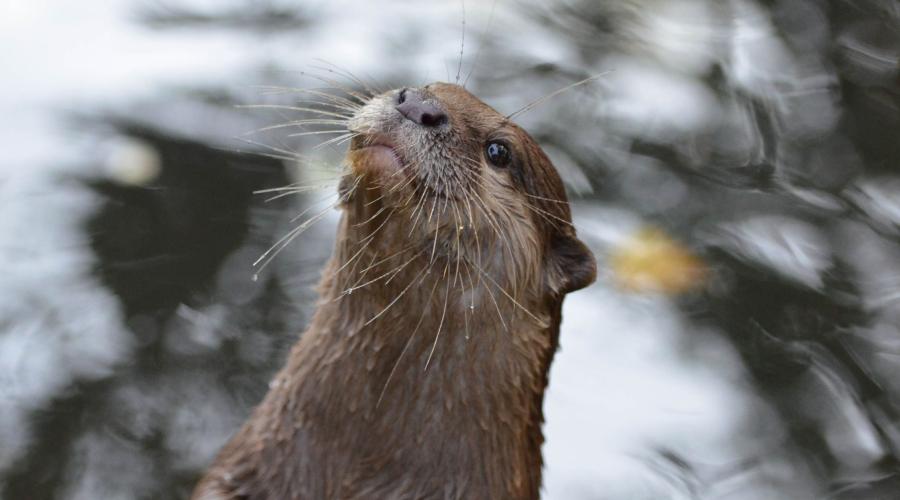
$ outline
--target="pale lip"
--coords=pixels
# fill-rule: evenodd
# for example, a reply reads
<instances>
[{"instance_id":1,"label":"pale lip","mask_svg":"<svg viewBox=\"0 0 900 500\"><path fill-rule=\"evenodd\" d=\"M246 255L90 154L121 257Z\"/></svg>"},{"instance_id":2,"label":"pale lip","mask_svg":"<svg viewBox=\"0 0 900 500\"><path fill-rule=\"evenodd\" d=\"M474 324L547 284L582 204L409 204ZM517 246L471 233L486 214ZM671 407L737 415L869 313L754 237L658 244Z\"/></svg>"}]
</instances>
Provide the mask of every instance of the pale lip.
<instances>
[{"instance_id":1,"label":"pale lip","mask_svg":"<svg viewBox=\"0 0 900 500\"><path fill-rule=\"evenodd\" d=\"M403 168L401 160L394 146L388 141L379 137L366 142L365 146L351 147L350 153L353 172L359 175L368 174L383 179L396 176Z\"/></svg>"}]
</instances>

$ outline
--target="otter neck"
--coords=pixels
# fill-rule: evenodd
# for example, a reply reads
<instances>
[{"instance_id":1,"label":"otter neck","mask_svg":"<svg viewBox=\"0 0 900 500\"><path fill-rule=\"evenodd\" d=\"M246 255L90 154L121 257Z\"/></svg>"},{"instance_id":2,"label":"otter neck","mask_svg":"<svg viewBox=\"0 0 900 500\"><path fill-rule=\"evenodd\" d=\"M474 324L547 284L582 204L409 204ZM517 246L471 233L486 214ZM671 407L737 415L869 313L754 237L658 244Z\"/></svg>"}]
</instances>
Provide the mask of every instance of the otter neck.
<instances>
[{"instance_id":1,"label":"otter neck","mask_svg":"<svg viewBox=\"0 0 900 500\"><path fill-rule=\"evenodd\" d=\"M409 498L538 498L541 478L542 402L557 332L546 330L558 328L559 302L541 305L548 320L542 323L535 312L523 312L524 307L538 311L538 305L513 301L499 289L500 280L476 275L490 270L461 269L451 256L426 246L398 253L396 243L386 250L384 242L408 241L405 224L384 223L384 215L365 218L369 211L351 212L343 216L334 255L320 285L321 301L311 326L298 345L276 383L294 403L282 408L297 413L287 418L311 429L326 462L337 476L354 470L354 484L369 484L384 497L410 494Z\"/></svg>"}]
</instances>

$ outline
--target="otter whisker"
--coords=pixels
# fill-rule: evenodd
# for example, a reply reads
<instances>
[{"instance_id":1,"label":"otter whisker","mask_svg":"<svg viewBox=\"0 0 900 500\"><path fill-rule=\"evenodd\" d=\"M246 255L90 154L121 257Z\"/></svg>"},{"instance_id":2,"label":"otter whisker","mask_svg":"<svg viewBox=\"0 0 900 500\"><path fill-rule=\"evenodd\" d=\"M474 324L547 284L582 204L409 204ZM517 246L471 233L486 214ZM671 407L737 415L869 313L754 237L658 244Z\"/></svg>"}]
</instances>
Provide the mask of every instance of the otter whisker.
<instances>
[{"instance_id":1,"label":"otter whisker","mask_svg":"<svg viewBox=\"0 0 900 500\"><path fill-rule=\"evenodd\" d=\"M258 134L264 132L286 128L295 127L302 127L306 125L305 123L291 122L282 123L261 127L244 133L245 136ZM340 132L346 132L346 129L341 129L337 130L311 131L293 135L291 136L306 135L314 135L319 133Z\"/></svg>"},{"instance_id":2,"label":"otter whisker","mask_svg":"<svg viewBox=\"0 0 900 500\"><path fill-rule=\"evenodd\" d=\"M308 213L319 204L336 196L339 196L339 193L331 193L326 196L321 198L310 204L310 206L303 210L298 214L292 217L289 221L289 223L294 223ZM327 208L332 208L331 206Z\"/></svg>"},{"instance_id":3,"label":"otter whisker","mask_svg":"<svg viewBox=\"0 0 900 500\"><path fill-rule=\"evenodd\" d=\"M436 253L437 243L439 234L441 229L439 224L434 230L434 238L431 255L431 260L433 261L435 257ZM431 226L432 217L435 209L438 203L436 198L432 198L432 205L426 225L429 227ZM444 198L445 203L445 207L441 209L441 211L438 215L440 216L446 208L446 203L447 197Z\"/></svg>"},{"instance_id":4,"label":"otter whisker","mask_svg":"<svg viewBox=\"0 0 900 500\"><path fill-rule=\"evenodd\" d=\"M468 221L468 226L474 228L474 215L469 195L470 193L470 189L466 188L463 191L463 196L462 198L465 203L466 209L466 213ZM476 235L477 235L477 231L474 231Z\"/></svg>"},{"instance_id":5,"label":"otter whisker","mask_svg":"<svg viewBox=\"0 0 900 500\"><path fill-rule=\"evenodd\" d=\"M385 195L384 193L376 198L364 204L365 207L368 207L384 199Z\"/></svg>"},{"instance_id":6,"label":"otter whisker","mask_svg":"<svg viewBox=\"0 0 900 500\"><path fill-rule=\"evenodd\" d=\"M310 227L323 218L333 206L330 206L316 215L305 221L297 227L293 229L280 239L257 259L253 264L254 267L259 266L259 271L263 270L266 266L298 236L304 232Z\"/></svg>"},{"instance_id":7,"label":"otter whisker","mask_svg":"<svg viewBox=\"0 0 900 500\"><path fill-rule=\"evenodd\" d=\"M480 208L488 224L493 230L496 236L502 241L503 232L501 231L499 223L491 212L487 209L487 205L481 196L477 192L476 190L472 190L470 193L474 198L476 206Z\"/></svg>"},{"instance_id":8,"label":"otter whisker","mask_svg":"<svg viewBox=\"0 0 900 500\"><path fill-rule=\"evenodd\" d=\"M448 201L450 200L449 195L445 194L442 196L443 200L443 205L440 210L438 214L439 216L443 214L447 213L447 208L450 202Z\"/></svg>"},{"instance_id":9,"label":"otter whisker","mask_svg":"<svg viewBox=\"0 0 900 500\"><path fill-rule=\"evenodd\" d=\"M358 260L371 242L374 241L374 234L370 234L361 241L362 245L341 267L339 270L331 274L338 275L338 271L342 270L352 263L353 265L347 275L351 276L355 275L359 260ZM349 295L354 291L355 287L352 285L346 290ZM378 255L373 255L368 264L370 267L376 256ZM364 277L364 274L355 281L358 282Z\"/></svg>"},{"instance_id":10,"label":"otter whisker","mask_svg":"<svg viewBox=\"0 0 900 500\"><path fill-rule=\"evenodd\" d=\"M485 38L493 20L497 0L493 0L487 23L481 35L480 40L481 41L470 68L469 72L463 82L462 86L465 88L470 78L473 74L476 68L485 44Z\"/></svg>"},{"instance_id":11,"label":"otter whisker","mask_svg":"<svg viewBox=\"0 0 900 500\"><path fill-rule=\"evenodd\" d=\"M414 254L410 259L395 269L390 270L377 277L372 279L367 282L360 284L361 279L356 282L351 288L343 291L342 295L350 294L351 292L368 286L388 276L399 274L402 270L419 257L419 254ZM370 264L370 266L363 271L363 277L374 265Z\"/></svg>"},{"instance_id":12,"label":"otter whisker","mask_svg":"<svg viewBox=\"0 0 900 500\"><path fill-rule=\"evenodd\" d=\"M410 335L401 352L394 364L387 378L377 401L375 407L378 408L396 371L399 366L400 362L410 346L415 335L423 322L428 308L424 308L417 323ZM431 291L427 302L430 303L439 282L436 279ZM430 270L430 265L421 272L422 277L420 281L423 281L427 271ZM414 278L407 287L400 293L404 293L417 280ZM389 308L397 299L388 306Z\"/></svg>"},{"instance_id":13,"label":"otter whisker","mask_svg":"<svg viewBox=\"0 0 900 500\"><path fill-rule=\"evenodd\" d=\"M326 166L326 168L316 167L313 164L325 165L320 162L309 159L305 156L299 153L256 141L244 138L234 138L237 140L255 146L275 151L275 153L262 151L253 151L250 153L260 156L299 164L309 170L316 170L329 173L335 173L335 168ZM311 134L315 134L319 132L311 132Z\"/></svg>"},{"instance_id":14,"label":"otter whisker","mask_svg":"<svg viewBox=\"0 0 900 500\"><path fill-rule=\"evenodd\" d=\"M372 97L366 93L362 93L352 88L342 84L336 80L330 79L307 72L301 72L301 74L317 80L328 85L327 89L331 91L337 91L344 95L331 94L349 101L354 105L361 107L365 105Z\"/></svg>"},{"instance_id":15,"label":"otter whisker","mask_svg":"<svg viewBox=\"0 0 900 500\"><path fill-rule=\"evenodd\" d=\"M340 123L345 123L352 115L345 114L303 106L296 106L273 104L249 104L245 105L236 105L235 108L250 109L274 109L284 111L309 112L327 116L341 118Z\"/></svg>"},{"instance_id":16,"label":"otter whisker","mask_svg":"<svg viewBox=\"0 0 900 500\"><path fill-rule=\"evenodd\" d=\"M418 224L418 221L422 213L424 213L424 202L427 192L423 187L421 196L414 211L415 215L416 214L412 221L410 231L408 236L411 236Z\"/></svg>"},{"instance_id":17,"label":"otter whisker","mask_svg":"<svg viewBox=\"0 0 900 500\"><path fill-rule=\"evenodd\" d=\"M408 208L415 196L416 192L417 191L413 190L404 195L403 199L399 202L399 206L403 208ZM382 193L382 198L384 195Z\"/></svg>"},{"instance_id":18,"label":"otter whisker","mask_svg":"<svg viewBox=\"0 0 900 500\"><path fill-rule=\"evenodd\" d=\"M470 191L476 200L481 202L481 207L487 219L495 229L495 233L498 237L502 236L502 232L500 229L500 223L492 213L487 210L487 205L483 198L478 194L476 190ZM470 181L479 184L475 181L481 180L483 184L486 180L485 175L477 171L464 171L464 175L468 177ZM502 205L497 205L506 212L509 208Z\"/></svg>"},{"instance_id":19,"label":"otter whisker","mask_svg":"<svg viewBox=\"0 0 900 500\"><path fill-rule=\"evenodd\" d=\"M475 285L473 280L470 266L467 261L464 267L469 281L470 295L470 304L468 309L464 309L463 313L464 317L465 339L469 340L470 336L469 325L469 316L470 314L474 316L475 304ZM462 290L462 283L461 288Z\"/></svg>"},{"instance_id":20,"label":"otter whisker","mask_svg":"<svg viewBox=\"0 0 900 500\"><path fill-rule=\"evenodd\" d=\"M279 153L286 156L290 160L295 160L302 156L297 153L284 148L280 148L249 139L243 138L236 138L236 139L251 145L261 147ZM259 152L255 153L262 155L265 153Z\"/></svg>"},{"instance_id":21,"label":"otter whisker","mask_svg":"<svg viewBox=\"0 0 900 500\"><path fill-rule=\"evenodd\" d=\"M389 192L392 193L398 190L404 189L417 179L414 175L410 175L408 179L402 183L398 183L393 186L389 189ZM397 171L393 172L390 177L406 173L406 170L411 168L413 164L411 164L403 167Z\"/></svg>"},{"instance_id":22,"label":"otter whisker","mask_svg":"<svg viewBox=\"0 0 900 500\"><path fill-rule=\"evenodd\" d=\"M336 129L332 130L320 130L301 132L289 134L288 137L302 137L315 135L332 134L347 134L346 129ZM325 143L321 143L313 148L314 150Z\"/></svg>"},{"instance_id":23,"label":"otter whisker","mask_svg":"<svg viewBox=\"0 0 900 500\"><path fill-rule=\"evenodd\" d=\"M457 204L454 200L453 207L455 215L456 238L455 242L456 252L456 268L454 280L454 285L459 276L460 262L461 258L461 233L462 229L460 215L458 209Z\"/></svg>"},{"instance_id":24,"label":"otter whisker","mask_svg":"<svg viewBox=\"0 0 900 500\"><path fill-rule=\"evenodd\" d=\"M345 290L348 295L357 289L357 285L359 285L368 273L373 267L373 264L378 256L376 252L372 252L372 256L369 260L368 265L360 272L356 271L357 266L355 263L349 275L355 275L355 279L352 284Z\"/></svg>"},{"instance_id":25,"label":"otter whisker","mask_svg":"<svg viewBox=\"0 0 900 500\"><path fill-rule=\"evenodd\" d=\"M312 125L334 125L341 126L343 131L347 131L346 125L347 125L346 120L339 120L323 118L312 118L310 119L304 119L291 121L279 125L290 126L295 126L300 127Z\"/></svg>"},{"instance_id":26,"label":"otter whisker","mask_svg":"<svg viewBox=\"0 0 900 500\"><path fill-rule=\"evenodd\" d=\"M317 106L314 108L318 111L327 111L343 115L350 119L362 107L352 102L352 107L327 100L315 99L294 99L293 102L297 104L301 104L305 106Z\"/></svg>"},{"instance_id":27,"label":"otter whisker","mask_svg":"<svg viewBox=\"0 0 900 500\"><path fill-rule=\"evenodd\" d=\"M275 192L287 192L298 193L312 191L323 188L332 187L339 178L335 178L330 182L326 183L305 185L301 184L292 184L280 187L262 189L253 191L253 194L265 194Z\"/></svg>"},{"instance_id":28,"label":"otter whisker","mask_svg":"<svg viewBox=\"0 0 900 500\"><path fill-rule=\"evenodd\" d=\"M463 57L465 44L466 24L465 11L465 1L461 0L462 16L462 30L460 51L457 72L455 80L455 83L459 84L461 70L463 61Z\"/></svg>"},{"instance_id":29,"label":"otter whisker","mask_svg":"<svg viewBox=\"0 0 900 500\"><path fill-rule=\"evenodd\" d=\"M413 161L409 161L398 170L394 172L392 172L389 178L392 178L397 175L402 175L415 166L417 168L421 166L421 153L417 153ZM401 183L396 184L389 189L389 192L392 193L400 189L404 189L416 179L416 175L410 175L406 181ZM407 157L411 156L409 151L405 148L402 151L402 156Z\"/></svg>"},{"instance_id":30,"label":"otter whisker","mask_svg":"<svg viewBox=\"0 0 900 500\"><path fill-rule=\"evenodd\" d=\"M270 197L265 199L264 202L267 203L282 198L290 196L314 191L335 186L332 182L331 184L326 184L315 186L311 186L296 188L292 188L281 193ZM334 196L333 192L329 197ZM260 192L254 192L255 194Z\"/></svg>"},{"instance_id":31,"label":"otter whisker","mask_svg":"<svg viewBox=\"0 0 900 500\"><path fill-rule=\"evenodd\" d=\"M367 268L362 271L366 272L373 267L376 267L402 254L414 249L419 245L414 245L404 247L397 251L392 253L387 256L380 259L376 262L374 262ZM415 252L413 256L414 257L418 256L422 252Z\"/></svg>"},{"instance_id":32,"label":"otter whisker","mask_svg":"<svg viewBox=\"0 0 900 500\"><path fill-rule=\"evenodd\" d=\"M469 309L474 311L475 307L475 284L473 279L473 275L471 267L472 264L466 259L464 269L469 282L469 288L472 293L470 293L470 304Z\"/></svg>"},{"instance_id":33,"label":"otter whisker","mask_svg":"<svg viewBox=\"0 0 900 500\"><path fill-rule=\"evenodd\" d=\"M307 72L301 72L302 75L318 80L331 86L349 96L357 100L361 104L363 105L368 102L371 96L360 93L348 87L343 85L336 81L317 75Z\"/></svg>"},{"instance_id":34,"label":"otter whisker","mask_svg":"<svg viewBox=\"0 0 900 500\"><path fill-rule=\"evenodd\" d=\"M302 132L291 134L287 137L295 137L328 133L341 133L346 132L348 118L333 114L329 115L338 116L342 119L338 120L331 118L315 118L291 120L281 123L266 126L246 132L244 136L257 134L269 131L292 127L305 128L311 125L332 125L342 127L339 129L326 129ZM282 115L283 119L288 117ZM293 108L297 110L302 108ZM267 105L262 106L272 107Z\"/></svg>"},{"instance_id":35,"label":"otter whisker","mask_svg":"<svg viewBox=\"0 0 900 500\"><path fill-rule=\"evenodd\" d=\"M509 328L504 320L498 303L490 287L484 286L484 290L488 293L490 299L494 306L497 313L498 318L505 331L509 332ZM479 283L485 284L481 276L482 272L479 276Z\"/></svg>"},{"instance_id":36,"label":"otter whisker","mask_svg":"<svg viewBox=\"0 0 900 500\"><path fill-rule=\"evenodd\" d=\"M279 148L256 141L243 138L236 138L236 139L251 145L274 150L283 154L278 154L259 151L252 151L251 153L257 155L293 163L303 167L304 169L331 174L338 174L340 177L332 177L328 179L339 179L343 174L343 169L308 157L302 154ZM289 187L300 184L293 184L288 186Z\"/></svg>"},{"instance_id":37,"label":"otter whisker","mask_svg":"<svg viewBox=\"0 0 900 500\"><path fill-rule=\"evenodd\" d=\"M389 208L387 206L383 206L377 210L374 214L367 219L361 222L352 225L352 227L360 227L368 224ZM391 213L395 212L391 209Z\"/></svg>"},{"instance_id":38,"label":"otter whisker","mask_svg":"<svg viewBox=\"0 0 900 500\"><path fill-rule=\"evenodd\" d=\"M348 295L353 291L370 285L386 277L391 276L385 283L386 285L404 269L408 264L412 262L421 255L421 251L413 253L412 257L405 263L397 267L386 272L378 277L371 280L361 285L362 277L372 269L386 262L415 248L416 247L412 245L403 248L381 259L378 259L377 262L370 261L369 266L362 270L360 278L349 288L342 291L340 295L331 301L334 302L340 300L343 296Z\"/></svg>"},{"instance_id":39,"label":"otter whisker","mask_svg":"<svg viewBox=\"0 0 900 500\"><path fill-rule=\"evenodd\" d=\"M415 196L417 199L414 209L410 213L410 218L413 223L412 225L415 226L417 221L418 216L418 212L423 208L424 200L427 194L427 190L423 186L417 185L411 191L411 195Z\"/></svg>"},{"instance_id":40,"label":"otter whisker","mask_svg":"<svg viewBox=\"0 0 900 500\"><path fill-rule=\"evenodd\" d=\"M500 222L496 220L495 216L488 210L485 202L474 189L470 193L473 195L476 207L479 208L487 221L489 226L493 229L496 237L496 242L500 245L502 250L507 254L510 262L515 261L515 257L509 244L508 239L504 236L504 232L500 228ZM510 270L513 282L518 283L516 266L513 266ZM501 205L502 210L508 210L508 208ZM481 175L476 172L474 175Z\"/></svg>"},{"instance_id":41,"label":"otter whisker","mask_svg":"<svg viewBox=\"0 0 900 500\"><path fill-rule=\"evenodd\" d=\"M507 119L512 119L517 116L529 111L547 100L574 88L594 81L611 72L607 71L584 79L561 88L533 101L520 109L506 116Z\"/></svg>"},{"instance_id":42,"label":"otter whisker","mask_svg":"<svg viewBox=\"0 0 900 500\"><path fill-rule=\"evenodd\" d=\"M306 101L310 102L334 107L352 112L354 112L362 108L362 105L344 97L332 93L317 89L312 89L288 87L261 86L261 88L277 90L281 93L304 93L327 99L330 103L318 101Z\"/></svg>"},{"instance_id":43,"label":"otter whisker","mask_svg":"<svg viewBox=\"0 0 900 500\"><path fill-rule=\"evenodd\" d=\"M549 202L563 204L568 204L568 202L564 200L558 200L539 196L530 194L528 193L524 193L526 197L527 196L536 199Z\"/></svg>"},{"instance_id":44,"label":"otter whisker","mask_svg":"<svg viewBox=\"0 0 900 500\"><path fill-rule=\"evenodd\" d=\"M295 161L297 157L278 154L269 153L258 151L253 151L252 154L267 158L285 161Z\"/></svg>"},{"instance_id":45,"label":"otter whisker","mask_svg":"<svg viewBox=\"0 0 900 500\"><path fill-rule=\"evenodd\" d=\"M558 222L569 226L574 228L578 228L577 227L574 222L567 221L554 214L528 203L523 201L526 207L534 211L545 218L550 224L555 226ZM551 219L555 220L556 222L549 220Z\"/></svg>"},{"instance_id":46,"label":"otter whisker","mask_svg":"<svg viewBox=\"0 0 900 500\"><path fill-rule=\"evenodd\" d=\"M447 285L445 292L445 297L441 316L438 327L432 347L426 361L425 366L423 371L427 372L428 368L437 346L442 330L443 325L445 320L450 293L450 283L449 279L446 279ZM446 273L449 266L445 266L444 273L444 277L447 278Z\"/></svg>"},{"instance_id":47,"label":"otter whisker","mask_svg":"<svg viewBox=\"0 0 900 500\"><path fill-rule=\"evenodd\" d=\"M337 139L335 139L337 145L340 145L351 140L360 134L358 133L353 132L355 133L351 133L348 137Z\"/></svg>"},{"instance_id":48,"label":"otter whisker","mask_svg":"<svg viewBox=\"0 0 900 500\"><path fill-rule=\"evenodd\" d=\"M346 262L336 270L334 274L338 273L344 269L353 262L357 260L362 253L375 238L378 232L390 219L394 211L392 210L385 218L380 225L373 230L365 239L359 250Z\"/></svg>"},{"instance_id":49,"label":"otter whisker","mask_svg":"<svg viewBox=\"0 0 900 500\"><path fill-rule=\"evenodd\" d=\"M355 132L351 132L340 136L330 139L319 144L313 147L313 149L318 149L335 144L338 144L347 140L349 140L359 135L359 133Z\"/></svg>"},{"instance_id":50,"label":"otter whisker","mask_svg":"<svg viewBox=\"0 0 900 500\"><path fill-rule=\"evenodd\" d=\"M381 85L377 85L377 81L369 75L367 75L372 82L371 86L346 68L340 66L332 62L319 58L315 59L323 63L331 66L337 70L337 74L339 74L349 78L353 81L367 90L370 94L375 95L384 93L384 90ZM332 71L327 68L318 68L323 70Z\"/></svg>"},{"instance_id":51,"label":"otter whisker","mask_svg":"<svg viewBox=\"0 0 900 500\"><path fill-rule=\"evenodd\" d=\"M476 254L476 258L478 265L482 265L483 261L481 243L479 237L479 232L476 228L473 232L473 236L475 241ZM467 204L470 223L470 226L474 227L473 212L467 196L465 199ZM472 281L471 274L471 270L468 270L468 264L467 266L467 270L470 280L470 285L473 291L475 287ZM471 304L471 308L474 309L474 292L472 296L473 303Z\"/></svg>"},{"instance_id":52,"label":"otter whisker","mask_svg":"<svg viewBox=\"0 0 900 500\"><path fill-rule=\"evenodd\" d=\"M430 259L432 263L433 262L436 254L437 243L438 239L439 231L440 228L436 228L434 231L434 240Z\"/></svg>"},{"instance_id":53,"label":"otter whisker","mask_svg":"<svg viewBox=\"0 0 900 500\"><path fill-rule=\"evenodd\" d=\"M310 67L316 70L326 72L337 77L349 80L351 85L355 84L356 86L361 87L364 96L370 98L383 92L373 88L348 71L340 68L336 65L327 61L320 59L316 59L325 64L331 64L335 69L330 68L318 65L310 65Z\"/></svg>"},{"instance_id":54,"label":"otter whisker","mask_svg":"<svg viewBox=\"0 0 900 500\"><path fill-rule=\"evenodd\" d=\"M475 206L481 213L488 225L488 226L494 234L498 241L503 241L502 233L493 216L486 207L484 201L476 193L472 192ZM477 237L477 231L475 233Z\"/></svg>"},{"instance_id":55,"label":"otter whisker","mask_svg":"<svg viewBox=\"0 0 900 500\"><path fill-rule=\"evenodd\" d=\"M431 264L427 264L423 269L421 273L411 280L409 284L389 303L378 313L365 322L362 327L364 327L372 323L384 314L395 304L399 301L412 286L420 275L423 281L425 276L431 269ZM427 312L427 308L423 308L423 315ZM439 281L435 281L435 288L438 282Z\"/></svg>"},{"instance_id":56,"label":"otter whisker","mask_svg":"<svg viewBox=\"0 0 900 500\"><path fill-rule=\"evenodd\" d=\"M430 199L431 203L431 208L429 212L429 214L426 221L426 226L430 227L431 226L431 222L433 218L434 212L437 205L437 199L433 195Z\"/></svg>"},{"instance_id":57,"label":"otter whisker","mask_svg":"<svg viewBox=\"0 0 900 500\"><path fill-rule=\"evenodd\" d=\"M493 284L516 306L524 313L529 316L537 322L541 322L542 321L522 305L511 295L507 292L505 288L498 283L488 274L484 270L479 267L478 270L480 272Z\"/></svg>"}]
</instances>

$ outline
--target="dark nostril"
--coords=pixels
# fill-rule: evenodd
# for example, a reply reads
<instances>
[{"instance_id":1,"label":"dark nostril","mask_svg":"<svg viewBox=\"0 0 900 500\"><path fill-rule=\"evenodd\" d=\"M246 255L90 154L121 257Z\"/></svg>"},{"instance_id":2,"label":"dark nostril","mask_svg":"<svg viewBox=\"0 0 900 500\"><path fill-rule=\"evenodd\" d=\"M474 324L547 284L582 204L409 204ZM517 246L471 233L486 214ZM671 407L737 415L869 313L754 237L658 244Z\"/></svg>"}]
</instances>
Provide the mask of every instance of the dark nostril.
<instances>
[{"instance_id":1,"label":"dark nostril","mask_svg":"<svg viewBox=\"0 0 900 500\"><path fill-rule=\"evenodd\" d=\"M426 101L423 97L422 93L413 89L404 89L399 94L396 108L406 119L427 127L438 127L447 123L448 119L447 115L437 104L432 101Z\"/></svg>"},{"instance_id":2,"label":"dark nostril","mask_svg":"<svg viewBox=\"0 0 900 500\"><path fill-rule=\"evenodd\" d=\"M421 124L428 127L436 127L442 125L447 122L447 116L440 112L434 113L426 113L428 112L422 114L421 119Z\"/></svg>"}]
</instances>

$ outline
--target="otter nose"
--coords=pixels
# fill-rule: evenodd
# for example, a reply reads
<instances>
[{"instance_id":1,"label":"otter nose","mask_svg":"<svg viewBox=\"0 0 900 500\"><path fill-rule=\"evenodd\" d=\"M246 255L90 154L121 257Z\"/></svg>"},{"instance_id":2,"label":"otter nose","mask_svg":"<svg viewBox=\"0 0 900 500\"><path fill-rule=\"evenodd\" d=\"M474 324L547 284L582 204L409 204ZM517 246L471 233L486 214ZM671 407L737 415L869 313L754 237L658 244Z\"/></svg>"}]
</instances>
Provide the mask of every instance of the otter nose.
<instances>
[{"instance_id":1,"label":"otter nose","mask_svg":"<svg viewBox=\"0 0 900 500\"><path fill-rule=\"evenodd\" d=\"M438 105L431 101L426 101L420 91L413 89L403 89L399 94L396 109L407 119L424 126L429 127L437 127L447 123L448 118L446 114Z\"/></svg>"}]
</instances>

